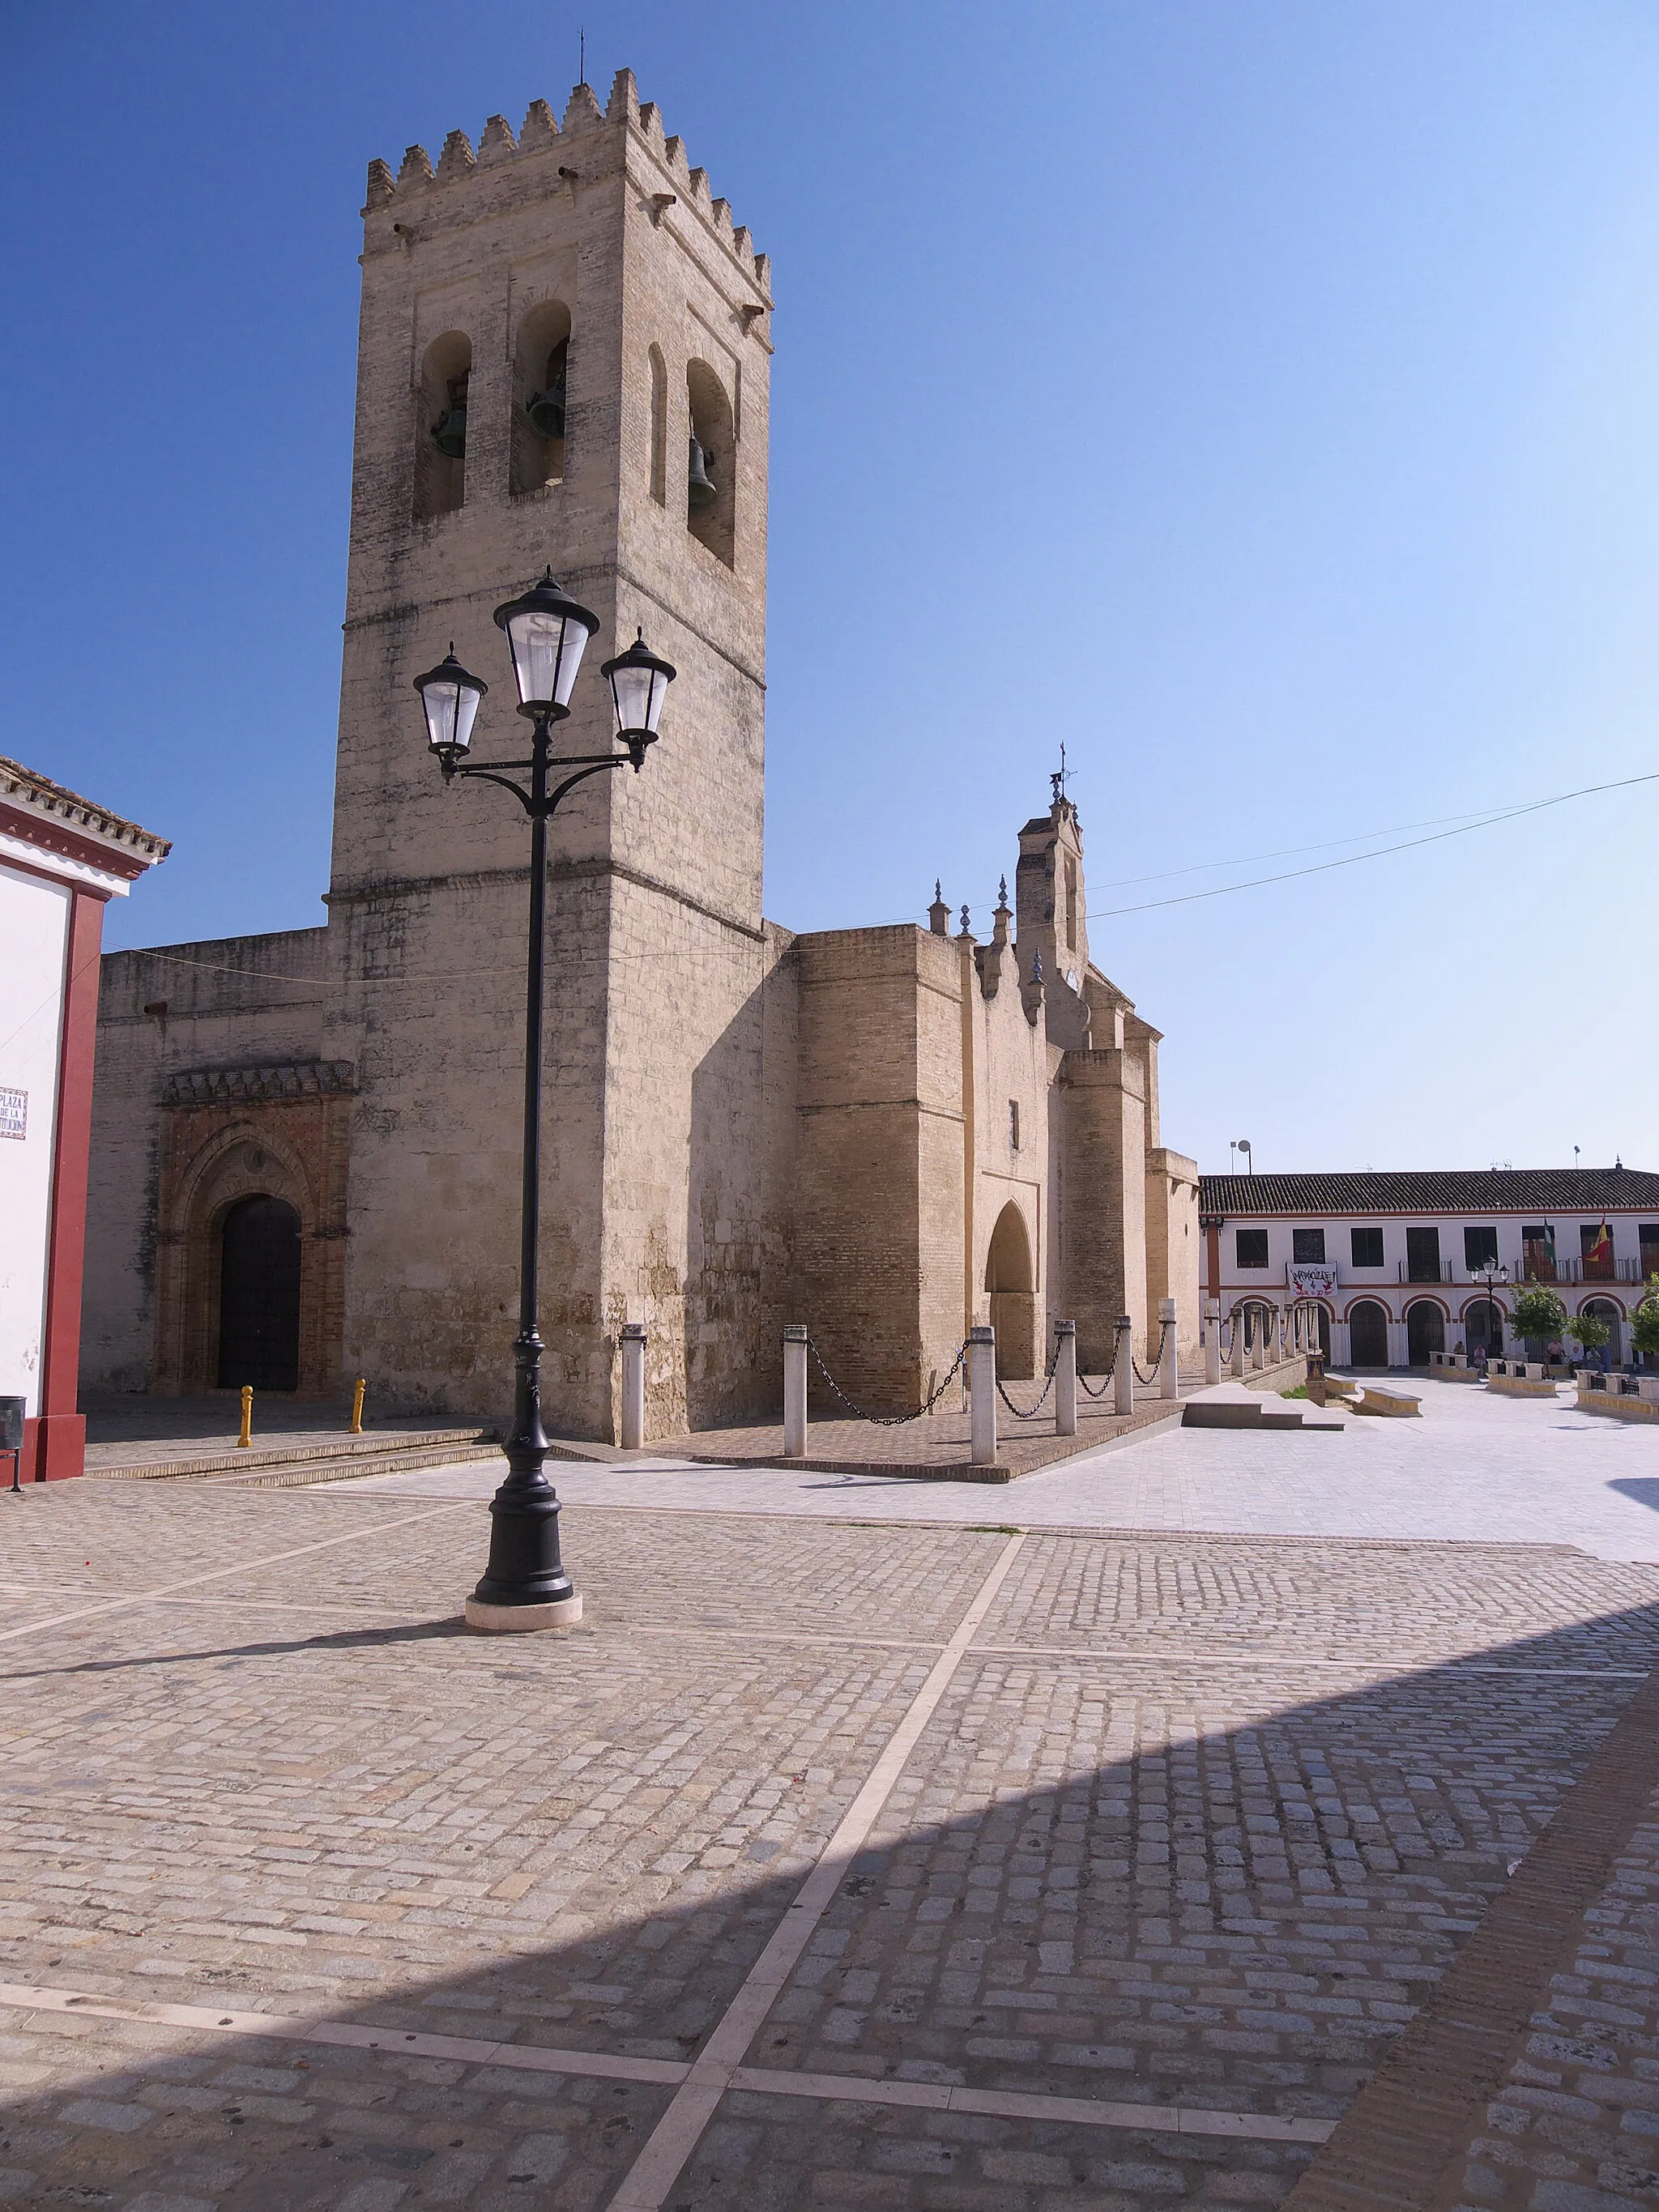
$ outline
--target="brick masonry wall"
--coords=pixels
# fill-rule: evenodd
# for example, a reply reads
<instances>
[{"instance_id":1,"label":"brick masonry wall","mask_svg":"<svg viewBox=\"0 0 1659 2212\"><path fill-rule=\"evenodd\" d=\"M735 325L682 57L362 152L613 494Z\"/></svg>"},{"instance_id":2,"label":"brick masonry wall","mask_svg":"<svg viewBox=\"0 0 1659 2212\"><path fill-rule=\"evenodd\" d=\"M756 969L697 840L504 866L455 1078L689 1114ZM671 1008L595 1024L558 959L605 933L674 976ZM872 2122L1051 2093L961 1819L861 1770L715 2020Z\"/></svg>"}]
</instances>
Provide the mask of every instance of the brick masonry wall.
<instances>
[{"instance_id":1,"label":"brick masonry wall","mask_svg":"<svg viewBox=\"0 0 1659 2212\"><path fill-rule=\"evenodd\" d=\"M1202 1242L1198 1223L1198 1173L1196 1162L1166 1147L1149 1145L1145 1175L1148 1314L1155 1322L1159 1298L1172 1296L1176 1302L1178 1353L1182 1363L1197 1364L1201 1358L1200 1256Z\"/></svg>"},{"instance_id":2,"label":"brick masonry wall","mask_svg":"<svg viewBox=\"0 0 1659 2212\"><path fill-rule=\"evenodd\" d=\"M929 1295L935 1340L924 1334L921 1260L924 1141L928 1162L927 1242L938 1276L959 1285L962 1221L960 1047L952 1067L950 1047L957 958L945 940L905 927L808 933L794 940L799 994L799 1154L794 1213L794 1318L805 1321L830 1370L859 1402L881 1413L911 1411L923 1395L927 1370L948 1362L956 1345L953 1303L942 1289Z\"/></svg>"},{"instance_id":3,"label":"brick masonry wall","mask_svg":"<svg viewBox=\"0 0 1659 2212\"><path fill-rule=\"evenodd\" d=\"M1145 1203L1145 1112L1140 1066L1127 1051L1109 1049L1066 1054L1062 1070L1069 1190L1064 1244L1064 1295L1078 1323L1079 1362L1088 1371L1098 1371L1111 1356L1116 1316L1127 1312L1134 1322L1133 1340L1144 1357L1146 1345L1147 1286Z\"/></svg>"}]
</instances>

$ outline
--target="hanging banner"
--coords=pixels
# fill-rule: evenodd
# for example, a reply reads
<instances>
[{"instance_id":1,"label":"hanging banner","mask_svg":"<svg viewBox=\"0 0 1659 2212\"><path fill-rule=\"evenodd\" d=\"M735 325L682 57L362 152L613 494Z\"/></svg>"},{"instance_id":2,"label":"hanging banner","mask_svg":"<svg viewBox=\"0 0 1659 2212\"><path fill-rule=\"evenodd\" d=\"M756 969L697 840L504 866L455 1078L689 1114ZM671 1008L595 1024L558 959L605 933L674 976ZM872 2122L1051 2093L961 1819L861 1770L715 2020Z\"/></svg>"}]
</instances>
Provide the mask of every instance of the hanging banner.
<instances>
[{"instance_id":1,"label":"hanging banner","mask_svg":"<svg viewBox=\"0 0 1659 2212\"><path fill-rule=\"evenodd\" d=\"M1335 1265L1298 1265L1292 1263L1287 1268L1288 1285L1296 1297L1334 1301L1338 1282L1338 1270Z\"/></svg>"}]
</instances>

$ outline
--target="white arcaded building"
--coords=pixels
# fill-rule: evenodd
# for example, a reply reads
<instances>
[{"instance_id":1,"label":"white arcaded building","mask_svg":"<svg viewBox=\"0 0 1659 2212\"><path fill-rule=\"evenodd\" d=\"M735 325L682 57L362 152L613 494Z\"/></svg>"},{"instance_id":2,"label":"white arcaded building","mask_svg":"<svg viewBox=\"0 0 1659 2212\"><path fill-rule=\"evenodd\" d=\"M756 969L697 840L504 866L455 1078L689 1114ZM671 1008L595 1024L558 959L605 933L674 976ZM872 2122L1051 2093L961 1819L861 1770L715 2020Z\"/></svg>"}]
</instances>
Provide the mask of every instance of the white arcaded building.
<instances>
[{"instance_id":1,"label":"white arcaded building","mask_svg":"<svg viewBox=\"0 0 1659 2212\"><path fill-rule=\"evenodd\" d=\"M1648 1281L1659 1274L1659 1175L1615 1164L1600 1169L1202 1176L1200 1200L1206 1291L1228 1314L1242 1304L1281 1308L1299 1297L1317 1300L1328 1354L1336 1366L1425 1365L1432 1350L1515 1349L1510 1322L1516 1289L1533 1280L1554 1285L1571 1314L1594 1313L1609 1322L1614 1361L1626 1351L1626 1325Z\"/></svg>"}]
</instances>

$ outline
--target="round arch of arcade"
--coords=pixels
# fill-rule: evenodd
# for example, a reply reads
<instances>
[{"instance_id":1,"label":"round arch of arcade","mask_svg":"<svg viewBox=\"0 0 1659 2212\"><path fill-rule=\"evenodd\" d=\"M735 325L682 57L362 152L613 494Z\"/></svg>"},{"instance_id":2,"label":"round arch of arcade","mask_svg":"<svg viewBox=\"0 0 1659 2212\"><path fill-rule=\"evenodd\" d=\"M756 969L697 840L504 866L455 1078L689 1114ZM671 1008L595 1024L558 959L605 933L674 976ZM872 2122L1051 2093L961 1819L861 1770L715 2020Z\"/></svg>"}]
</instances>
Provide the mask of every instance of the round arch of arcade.
<instances>
[{"instance_id":1,"label":"round arch of arcade","mask_svg":"<svg viewBox=\"0 0 1659 2212\"><path fill-rule=\"evenodd\" d=\"M1384 1368L1390 1364L1389 1332L1390 1316L1387 1306L1376 1297L1361 1295L1351 1298L1342 1316L1349 1334L1349 1364L1357 1368Z\"/></svg>"},{"instance_id":2,"label":"round arch of arcade","mask_svg":"<svg viewBox=\"0 0 1659 2212\"><path fill-rule=\"evenodd\" d=\"M1621 1364L1625 1350L1623 1330L1627 1317L1626 1308L1622 1301L1603 1291L1580 1297L1577 1308L1577 1315L1595 1317L1606 1322L1609 1328L1609 1340L1606 1355L1613 1364Z\"/></svg>"},{"instance_id":3,"label":"round arch of arcade","mask_svg":"<svg viewBox=\"0 0 1659 2212\"><path fill-rule=\"evenodd\" d=\"M1504 1329L1510 1318L1509 1309L1502 1298L1495 1295L1489 1297L1484 1291L1465 1299L1459 1312L1458 1324L1465 1352L1472 1358L1483 1352L1491 1357L1502 1357L1504 1349Z\"/></svg>"},{"instance_id":4,"label":"round arch of arcade","mask_svg":"<svg viewBox=\"0 0 1659 2212\"><path fill-rule=\"evenodd\" d=\"M285 1130L280 1115L264 1113L191 1133L179 1129L161 1213L157 1276L157 1389L185 1395L243 1384L320 1397L331 1392L337 1380L343 1243L333 1231L315 1162L307 1158L302 1129Z\"/></svg>"}]
</instances>

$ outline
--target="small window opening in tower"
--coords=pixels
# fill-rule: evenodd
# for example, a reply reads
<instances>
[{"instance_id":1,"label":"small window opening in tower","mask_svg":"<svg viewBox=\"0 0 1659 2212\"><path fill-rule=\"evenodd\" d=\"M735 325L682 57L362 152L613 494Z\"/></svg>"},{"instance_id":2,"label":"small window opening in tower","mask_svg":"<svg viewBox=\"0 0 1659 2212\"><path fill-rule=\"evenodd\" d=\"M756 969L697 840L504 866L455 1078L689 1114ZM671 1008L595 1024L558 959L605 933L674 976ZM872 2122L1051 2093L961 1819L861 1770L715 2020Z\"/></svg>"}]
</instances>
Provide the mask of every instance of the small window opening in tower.
<instances>
[{"instance_id":1,"label":"small window opening in tower","mask_svg":"<svg viewBox=\"0 0 1659 2212\"><path fill-rule=\"evenodd\" d=\"M1066 936L1068 948L1074 948L1077 941L1078 897L1078 872L1075 859L1068 854L1065 860Z\"/></svg>"},{"instance_id":2,"label":"small window opening in tower","mask_svg":"<svg viewBox=\"0 0 1659 2212\"><path fill-rule=\"evenodd\" d=\"M687 388L691 424L688 453L687 494L687 526L691 534L728 567L734 566L734 507L735 443L732 405L722 385L707 363L695 360L687 366Z\"/></svg>"},{"instance_id":3,"label":"small window opening in tower","mask_svg":"<svg viewBox=\"0 0 1659 2212\"><path fill-rule=\"evenodd\" d=\"M433 341L424 354L416 398L414 468L413 510L416 520L428 519L460 508L465 496L465 459L468 445L468 392L471 359L471 340L462 332L447 332Z\"/></svg>"},{"instance_id":4,"label":"small window opening in tower","mask_svg":"<svg viewBox=\"0 0 1659 2212\"><path fill-rule=\"evenodd\" d=\"M1021 1145L1019 1103L1016 1100L1010 1100L1009 1104L1010 1148L1016 1152L1019 1152Z\"/></svg>"},{"instance_id":5,"label":"small window opening in tower","mask_svg":"<svg viewBox=\"0 0 1659 2212\"><path fill-rule=\"evenodd\" d=\"M667 495L666 480L668 389L666 365L660 349L654 343L649 348L650 391L650 494L658 504L666 506Z\"/></svg>"},{"instance_id":6,"label":"small window opening in tower","mask_svg":"<svg viewBox=\"0 0 1659 2212\"><path fill-rule=\"evenodd\" d=\"M544 301L530 309L520 322L514 355L508 489L515 498L533 494L563 482L568 465L570 419L569 387L571 317L561 301Z\"/></svg>"}]
</instances>

